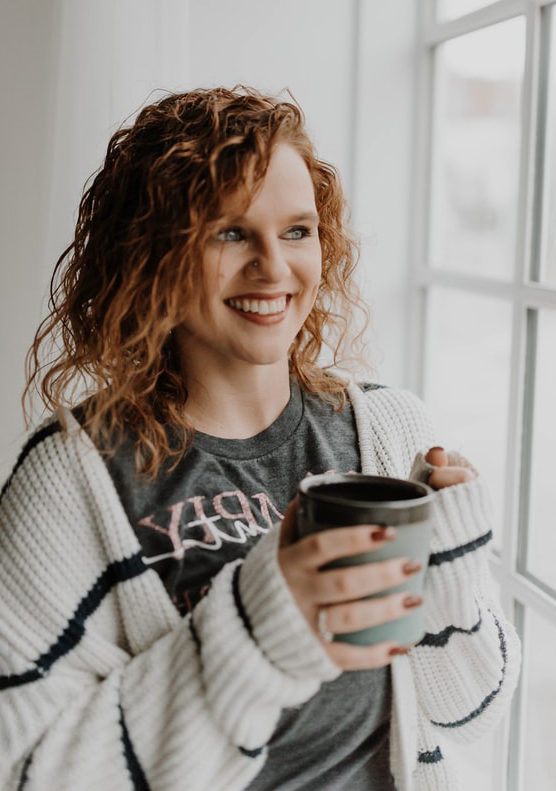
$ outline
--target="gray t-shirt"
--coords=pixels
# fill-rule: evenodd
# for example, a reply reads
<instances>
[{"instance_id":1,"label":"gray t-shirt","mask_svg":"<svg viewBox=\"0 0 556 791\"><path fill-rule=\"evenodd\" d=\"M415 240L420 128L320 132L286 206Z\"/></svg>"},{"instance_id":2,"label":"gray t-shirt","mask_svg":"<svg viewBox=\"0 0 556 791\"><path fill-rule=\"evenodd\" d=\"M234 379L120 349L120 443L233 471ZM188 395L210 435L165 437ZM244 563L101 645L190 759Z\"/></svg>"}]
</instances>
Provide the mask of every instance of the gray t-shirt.
<instances>
[{"instance_id":1,"label":"gray t-shirt","mask_svg":"<svg viewBox=\"0 0 556 791\"><path fill-rule=\"evenodd\" d=\"M353 413L349 404L340 412L316 396L306 395L292 382L292 394L286 409L271 426L255 437L244 440L226 440L197 432L191 447L173 471L162 470L155 480L138 479L134 473L132 441L125 442L107 464L131 523L142 546L146 560L159 573L178 610L184 614L192 609L209 588L212 579L225 564L247 554L252 546L281 519L296 492L298 482L309 473L360 471L360 461ZM249 791L395 791L389 770L389 729L391 690L389 667L375 670L344 673L334 681L323 685L318 693L299 709L285 709L270 741L267 760L261 772L248 787Z\"/></svg>"}]
</instances>

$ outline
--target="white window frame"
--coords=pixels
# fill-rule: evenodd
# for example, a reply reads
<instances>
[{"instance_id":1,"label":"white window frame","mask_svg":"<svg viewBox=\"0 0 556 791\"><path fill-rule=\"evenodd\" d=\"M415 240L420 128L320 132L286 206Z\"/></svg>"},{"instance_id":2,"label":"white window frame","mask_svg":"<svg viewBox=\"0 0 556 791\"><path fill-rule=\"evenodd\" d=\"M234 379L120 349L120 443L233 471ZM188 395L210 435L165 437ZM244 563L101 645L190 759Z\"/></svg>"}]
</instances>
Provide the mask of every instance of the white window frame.
<instances>
[{"instance_id":1,"label":"white window frame","mask_svg":"<svg viewBox=\"0 0 556 791\"><path fill-rule=\"evenodd\" d=\"M556 310L556 288L532 280L538 267L541 194L544 141L543 133L546 116L546 92L542 81L547 71L547 48L541 23L544 6L555 5L555 0L501 0L460 18L440 22L435 19L435 0L420 0L417 45L416 130L413 205L414 209L410 251L411 291L412 295L408 345L409 376L412 389L423 395L425 382L427 303L428 290L437 286L502 300L512 308L511 362L506 464L504 483L503 533L500 553L493 559L493 573L499 584L505 612L512 613L523 640L525 666L528 650L527 635L524 631L524 610L529 608L556 626L556 591L527 572L523 566L527 534L529 480L531 465L536 327L537 310ZM434 65L436 48L443 42L519 16L526 19L526 47L522 101L520 162L515 264L512 278L504 281L429 267L428 256L434 110ZM499 754L504 757L493 779L493 791L526 791L523 780L524 687L520 685L508 723L500 735ZM556 7L552 22L556 26Z\"/></svg>"}]
</instances>

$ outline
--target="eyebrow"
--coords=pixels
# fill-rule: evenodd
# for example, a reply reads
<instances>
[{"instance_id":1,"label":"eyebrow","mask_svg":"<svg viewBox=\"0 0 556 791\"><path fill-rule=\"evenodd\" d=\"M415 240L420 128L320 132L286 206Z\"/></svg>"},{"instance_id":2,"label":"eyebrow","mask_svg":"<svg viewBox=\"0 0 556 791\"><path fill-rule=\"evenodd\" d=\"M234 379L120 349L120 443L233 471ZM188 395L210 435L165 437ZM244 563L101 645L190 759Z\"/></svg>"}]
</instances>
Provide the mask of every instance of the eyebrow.
<instances>
[{"instance_id":1,"label":"eyebrow","mask_svg":"<svg viewBox=\"0 0 556 791\"><path fill-rule=\"evenodd\" d=\"M303 213L291 216L289 222L314 221L319 222L320 218L318 214L314 212L303 212Z\"/></svg>"},{"instance_id":2,"label":"eyebrow","mask_svg":"<svg viewBox=\"0 0 556 791\"><path fill-rule=\"evenodd\" d=\"M317 222L321 221L319 216L316 212L310 211L309 211L291 215L285 220L285 224L290 224L307 221ZM245 215L229 215L228 217L222 218L225 222L234 223L246 223L247 221Z\"/></svg>"}]
</instances>

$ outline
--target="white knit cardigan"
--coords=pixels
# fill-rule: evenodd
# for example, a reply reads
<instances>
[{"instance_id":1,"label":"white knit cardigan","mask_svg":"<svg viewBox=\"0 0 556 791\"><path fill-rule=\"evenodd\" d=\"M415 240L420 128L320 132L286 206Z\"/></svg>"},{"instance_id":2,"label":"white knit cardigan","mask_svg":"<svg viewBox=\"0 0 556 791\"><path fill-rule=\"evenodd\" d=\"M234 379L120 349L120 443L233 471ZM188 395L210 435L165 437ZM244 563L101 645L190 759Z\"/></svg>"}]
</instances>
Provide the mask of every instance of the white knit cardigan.
<instances>
[{"instance_id":1,"label":"white knit cardigan","mask_svg":"<svg viewBox=\"0 0 556 791\"><path fill-rule=\"evenodd\" d=\"M263 766L268 743L283 708L301 705L339 674L295 605L277 564L278 528L261 538L245 560L225 565L191 616L180 617L156 572L143 563L141 549L101 457L69 412L59 416L67 431L55 423L45 425L28 443L3 491L0 507L0 787L5 791L242 791ZM486 545L490 536L488 505L479 479L440 491L435 497L432 554L426 577L427 636L421 644L393 662L392 769L398 791L450 791L458 786L443 749L445 741L481 738L507 709L518 675L520 644L491 593ZM355 410L363 472L407 478L416 454L433 442L420 402L408 393L386 389L366 392L352 386L349 393Z\"/></svg>"}]
</instances>

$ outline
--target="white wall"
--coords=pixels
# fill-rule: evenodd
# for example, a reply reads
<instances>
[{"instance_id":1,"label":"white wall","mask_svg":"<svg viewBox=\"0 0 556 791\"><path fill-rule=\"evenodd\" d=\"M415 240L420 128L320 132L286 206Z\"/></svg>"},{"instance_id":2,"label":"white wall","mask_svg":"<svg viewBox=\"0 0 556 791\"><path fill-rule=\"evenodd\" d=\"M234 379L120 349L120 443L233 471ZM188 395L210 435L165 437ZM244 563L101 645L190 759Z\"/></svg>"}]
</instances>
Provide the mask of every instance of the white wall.
<instances>
[{"instance_id":1,"label":"white wall","mask_svg":"<svg viewBox=\"0 0 556 791\"><path fill-rule=\"evenodd\" d=\"M418 4L412 0L391 0L379 3L362 0L359 24L359 57L353 190L354 223L362 239L362 273L364 293L371 308L372 327L371 340L371 361L381 382L395 386L408 386L410 381L409 360L409 264L410 260L411 196L414 149L414 135L415 53Z\"/></svg>"},{"instance_id":2,"label":"white wall","mask_svg":"<svg viewBox=\"0 0 556 791\"><path fill-rule=\"evenodd\" d=\"M277 95L288 87L304 109L310 131L320 155L337 165L345 178L349 178L353 114L352 87L356 0L235 0L225 3L220 0L191 0L190 15L192 37L190 41L190 73L192 86L209 87L219 85L232 86L240 82Z\"/></svg>"},{"instance_id":3,"label":"white wall","mask_svg":"<svg viewBox=\"0 0 556 791\"><path fill-rule=\"evenodd\" d=\"M0 384L1 402L0 425L0 457L11 459L16 452L22 427L18 401L24 386L23 360L40 315L42 288L41 272L47 212L47 190L48 132L51 122L52 92L52 76L54 60L55 17L54 8L48 3L33 3L22 0L11 0L0 5L0 92L2 104L2 119L0 127L0 316Z\"/></svg>"},{"instance_id":4,"label":"white wall","mask_svg":"<svg viewBox=\"0 0 556 791\"><path fill-rule=\"evenodd\" d=\"M152 90L183 88L187 82L189 58L187 46L189 3L181 0L2 0L0 7L0 56L3 121L0 131L1 182L0 195L0 367L2 373L0 427L0 481L6 477L25 435L20 399L24 384L23 360L44 310L44 297L56 259L71 240L78 205L85 181L100 165L110 135L124 119L137 110Z\"/></svg>"},{"instance_id":5,"label":"white wall","mask_svg":"<svg viewBox=\"0 0 556 791\"><path fill-rule=\"evenodd\" d=\"M86 180L102 163L109 137L128 117L133 116L149 95L155 97L161 89L181 89L187 83L189 60L185 43L188 37L188 3L180 0L86 0L55 0L60 9L60 22L57 32L57 63L54 77L55 89L52 109L54 132L50 147L49 178L50 204L47 243L47 275L66 242L71 240L78 203ZM35 5L42 0L30 0Z\"/></svg>"},{"instance_id":6,"label":"white wall","mask_svg":"<svg viewBox=\"0 0 556 791\"><path fill-rule=\"evenodd\" d=\"M380 380L396 385L405 383L407 238L408 234L412 109L414 15L416 4L411 0L376 3L366 0L113 0L4 0L0 6L0 49L3 105L9 107L0 130L2 176L0 224L0 364L2 372L2 410L0 416L0 479L6 476L24 432L18 400L23 386L23 358L41 314L41 300L56 258L69 241L84 181L99 166L111 132L157 89L185 90L191 87L247 83L276 94L288 87L303 107L320 155L338 167L353 208L354 224L364 235L362 278L372 308L374 332L371 359Z\"/></svg>"}]
</instances>

